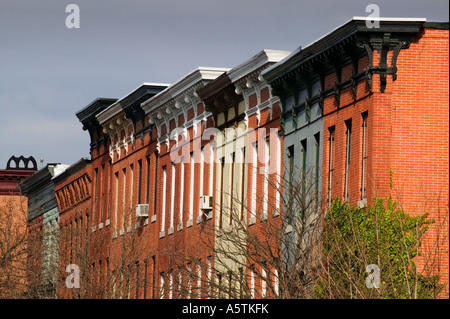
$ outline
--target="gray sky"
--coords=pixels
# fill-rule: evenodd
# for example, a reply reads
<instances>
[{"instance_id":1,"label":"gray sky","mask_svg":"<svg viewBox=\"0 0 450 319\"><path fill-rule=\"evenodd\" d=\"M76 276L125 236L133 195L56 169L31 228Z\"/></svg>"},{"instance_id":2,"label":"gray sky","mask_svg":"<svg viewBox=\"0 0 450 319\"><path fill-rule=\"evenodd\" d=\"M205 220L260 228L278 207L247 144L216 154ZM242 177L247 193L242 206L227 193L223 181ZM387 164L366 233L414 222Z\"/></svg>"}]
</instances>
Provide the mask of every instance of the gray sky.
<instances>
[{"instance_id":1,"label":"gray sky","mask_svg":"<svg viewBox=\"0 0 450 319\"><path fill-rule=\"evenodd\" d=\"M367 16L365 9L368 4L376 3L383 17L424 17L431 21L449 21L449 0L358 1L354 0L329 1L271 0L129 0L125 1L105 0L0 0L0 169L5 168L10 155L34 156L38 161L72 164L82 157L89 156L89 137L74 114L98 97L121 98L144 82L173 83L199 66L233 68L263 49L295 50L299 46L305 46L356 16ZM80 29L66 29L66 6L71 3L77 4L80 9Z\"/></svg>"}]
</instances>

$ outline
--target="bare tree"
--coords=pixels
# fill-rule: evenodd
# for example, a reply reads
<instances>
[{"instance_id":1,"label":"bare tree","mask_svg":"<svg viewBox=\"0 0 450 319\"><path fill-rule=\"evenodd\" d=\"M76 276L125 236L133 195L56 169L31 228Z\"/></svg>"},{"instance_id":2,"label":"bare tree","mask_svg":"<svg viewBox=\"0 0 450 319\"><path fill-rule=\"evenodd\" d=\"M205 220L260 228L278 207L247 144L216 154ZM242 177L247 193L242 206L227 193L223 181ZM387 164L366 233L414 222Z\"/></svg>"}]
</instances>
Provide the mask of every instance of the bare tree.
<instances>
[{"instance_id":1,"label":"bare tree","mask_svg":"<svg viewBox=\"0 0 450 319\"><path fill-rule=\"evenodd\" d=\"M27 239L26 218L26 201L23 197L19 196L12 197L8 196L0 204L0 299L9 298L22 298L26 290Z\"/></svg>"}]
</instances>

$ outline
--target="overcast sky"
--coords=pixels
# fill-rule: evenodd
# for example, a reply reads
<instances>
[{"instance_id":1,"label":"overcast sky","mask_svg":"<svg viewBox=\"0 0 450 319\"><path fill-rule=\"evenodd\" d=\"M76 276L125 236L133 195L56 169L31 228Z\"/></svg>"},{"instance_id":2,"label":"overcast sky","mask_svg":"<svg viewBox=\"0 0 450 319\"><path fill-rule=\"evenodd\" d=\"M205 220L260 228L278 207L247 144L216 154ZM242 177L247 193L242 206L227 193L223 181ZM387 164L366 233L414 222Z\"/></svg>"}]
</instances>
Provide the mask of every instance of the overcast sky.
<instances>
[{"instance_id":1,"label":"overcast sky","mask_svg":"<svg viewBox=\"0 0 450 319\"><path fill-rule=\"evenodd\" d=\"M133 0L122 1L106 0L0 0L0 169L5 168L10 155L34 156L40 168L39 160L44 158L44 163L57 162L72 164L82 157L89 156L89 136L74 114L98 97L121 98L144 82L173 83L200 66L233 68L264 49L294 50L300 46L305 46L356 16L366 16L365 7L372 2L379 6L382 17L425 17L429 21L449 21L449 0L358 1L354 0L327 1L273 0ZM80 29L66 29L66 6L71 3L77 4L80 9Z\"/></svg>"}]
</instances>

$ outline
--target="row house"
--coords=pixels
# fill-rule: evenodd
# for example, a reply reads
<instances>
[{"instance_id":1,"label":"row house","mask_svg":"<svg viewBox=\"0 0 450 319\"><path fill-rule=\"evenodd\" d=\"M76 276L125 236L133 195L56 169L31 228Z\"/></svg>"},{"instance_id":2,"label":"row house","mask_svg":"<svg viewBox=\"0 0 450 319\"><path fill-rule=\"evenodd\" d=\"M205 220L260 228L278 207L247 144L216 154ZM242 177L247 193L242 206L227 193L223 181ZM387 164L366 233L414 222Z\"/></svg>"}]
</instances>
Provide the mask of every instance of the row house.
<instances>
[{"instance_id":1,"label":"row house","mask_svg":"<svg viewBox=\"0 0 450 319\"><path fill-rule=\"evenodd\" d=\"M215 182L214 205L215 218L214 237L215 282L218 288L217 296L221 298L273 297L276 291L277 281L276 246L271 240L275 235L272 231L279 228L280 202L281 194L280 190L282 166L280 161L282 145L280 126L280 108L279 99L271 95L270 88L260 75L262 70L286 57L291 52L275 50L263 50L240 65L223 74L214 81L198 91L198 95L205 101L206 110L212 113L216 130L215 137ZM270 243L270 247L263 249L259 243ZM274 258L267 258L270 250L274 251Z\"/></svg>"},{"instance_id":2,"label":"row house","mask_svg":"<svg viewBox=\"0 0 450 319\"><path fill-rule=\"evenodd\" d=\"M157 289L159 298L207 298L212 296L213 290L211 282L213 263L214 238L209 230L213 214L212 199L214 183L214 155L208 131L215 126L211 113L207 111L197 92L205 85L224 73L227 69L201 67L191 72L160 93L140 105L154 128L155 143L152 148L152 157L155 167L155 173L151 182L155 187L150 194L154 196L149 211L150 220L155 225L152 231L157 245Z\"/></svg>"},{"instance_id":3,"label":"row house","mask_svg":"<svg viewBox=\"0 0 450 319\"><path fill-rule=\"evenodd\" d=\"M58 234L59 240L58 263L58 284L57 295L58 299L65 298L96 297L95 291L84 286L82 294L78 289L71 289L72 285L66 285L65 282L68 272L76 270L72 267L77 267L76 272L80 269L89 269L91 265L92 256L95 252L95 242L91 242L90 233L91 218L92 180L92 160L83 158L72 165L65 169L65 171L53 178L56 200L58 205L59 215L59 230ZM80 272L81 278L84 282L89 282L91 279L88 274Z\"/></svg>"},{"instance_id":4,"label":"row house","mask_svg":"<svg viewBox=\"0 0 450 319\"><path fill-rule=\"evenodd\" d=\"M31 297L38 298L55 298L57 293L58 272L59 218L59 212L55 194L54 184L52 178L61 173L67 168L67 165L58 163L50 163L17 185L21 193L28 198L27 213L28 245L28 275L27 282L30 289L29 293Z\"/></svg>"},{"instance_id":5,"label":"row house","mask_svg":"<svg viewBox=\"0 0 450 319\"><path fill-rule=\"evenodd\" d=\"M367 19L356 17L305 48L300 48L286 59L263 72L263 76L270 84L274 94L279 96L283 104L282 118L284 134L285 168L296 166L303 173L310 172L308 180L317 181L317 195L324 210L330 207L332 200L340 198L360 207L371 205L374 197L392 197L397 200L403 209L413 215L429 212L431 218L437 221L430 230L423 244L423 255L417 261L419 267L427 267L433 273L440 273L442 282L448 284L448 236L443 234L448 227L448 29L448 23L432 23L422 19L381 19L379 27L367 26Z\"/></svg>"},{"instance_id":6,"label":"row house","mask_svg":"<svg viewBox=\"0 0 450 319\"><path fill-rule=\"evenodd\" d=\"M431 23L421 19L381 19L379 27L373 28L365 18L354 18L308 46L293 51L264 50L234 68L198 68L172 84L144 83L121 99L99 97L76 114L90 138L90 157L52 174L57 165L50 165L30 178L23 192L29 196L29 227L59 214L59 267L58 296L62 298L271 298L289 295L291 283L301 282L302 289L312 289L311 273L318 269L316 252L304 255L319 232L321 214L336 197L366 208L374 198L392 196L411 214L428 212L438 223L432 227L422 247L431 247L439 241L434 270L443 274L442 281L448 283L448 238L440 233L448 224L448 23ZM38 192L53 192L52 205L37 213L32 187L38 179L45 182ZM71 271L82 279L79 288L76 281L64 280ZM292 267L305 269L300 275Z\"/></svg>"}]
</instances>

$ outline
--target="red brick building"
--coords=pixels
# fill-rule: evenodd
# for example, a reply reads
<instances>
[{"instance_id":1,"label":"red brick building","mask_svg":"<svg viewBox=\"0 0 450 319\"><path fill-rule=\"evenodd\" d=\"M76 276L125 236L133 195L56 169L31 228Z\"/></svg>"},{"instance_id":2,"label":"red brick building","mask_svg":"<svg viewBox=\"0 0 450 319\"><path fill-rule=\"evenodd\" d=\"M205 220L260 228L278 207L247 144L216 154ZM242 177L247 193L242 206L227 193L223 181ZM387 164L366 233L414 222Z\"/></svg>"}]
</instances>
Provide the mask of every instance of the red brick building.
<instances>
[{"instance_id":1,"label":"red brick building","mask_svg":"<svg viewBox=\"0 0 450 319\"><path fill-rule=\"evenodd\" d=\"M432 271L442 274L442 281L448 283L448 236L444 231L448 225L448 23L429 23L421 19L384 19L379 28L367 28L365 19L353 19L307 47L292 52L265 50L232 69L198 68L172 85L144 83L121 99L97 99L76 114L90 135L91 160L82 159L53 179L60 215L60 278L58 292L59 297L110 298L184 298L237 297L274 298L283 288L278 275L284 261L266 229L270 224L280 237L289 232L282 214L282 185L288 158L283 134L288 118L293 131L302 127L298 134L290 137L290 143L297 138L317 141L315 163L325 210L332 199L342 198L355 205L366 206L375 197L393 196L411 215L428 212L436 221L423 245L424 253L417 261L419 265L432 260ZM75 264L80 267L81 287L67 289L65 266ZM313 132L310 113L312 104L317 112ZM285 108L288 94L293 104L291 109ZM427 253L436 248L438 253L427 259ZM270 253L272 259L263 256L264 251Z\"/></svg>"},{"instance_id":2,"label":"red brick building","mask_svg":"<svg viewBox=\"0 0 450 319\"><path fill-rule=\"evenodd\" d=\"M53 180L55 187L55 193L59 211L59 232L58 291L58 298L96 297L96 295L88 295L94 291L85 290L81 293L76 289L69 289L65 282L68 275L66 271L66 266L74 264L86 270L87 265L91 266L91 261L97 252L89 246L96 243L91 242L89 228L90 224L92 180L92 165L91 160L83 158L69 167L62 173L56 176ZM83 274L83 278L86 282L90 279Z\"/></svg>"},{"instance_id":3,"label":"red brick building","mask_svg":"<svg viewBox=\"0 0 450 319\"><path fill-rule=\"evenodd\" d=\"M361 207L371 204L374 197L393 197L405 211L413 216L430 212L429 217L436 221L428 232L416 262L426 275L438 273L447 285L443 294L448 297L448 223L449 169L448 119L449 39L448 23L430 23L423 19L381 19L379 28L368 28L366 18L355 18L307 47L303 48L265 74L276 93L284 97L292 93L297 94L316 80L320 81L320 91L313 96L308 96L307 103L300 103L299 109L318 100L323 110L323 134L322 191L325 210L334 198L341 198Z\"/></svg>"}]
</instances>

